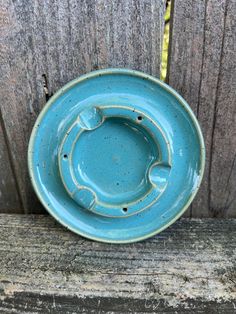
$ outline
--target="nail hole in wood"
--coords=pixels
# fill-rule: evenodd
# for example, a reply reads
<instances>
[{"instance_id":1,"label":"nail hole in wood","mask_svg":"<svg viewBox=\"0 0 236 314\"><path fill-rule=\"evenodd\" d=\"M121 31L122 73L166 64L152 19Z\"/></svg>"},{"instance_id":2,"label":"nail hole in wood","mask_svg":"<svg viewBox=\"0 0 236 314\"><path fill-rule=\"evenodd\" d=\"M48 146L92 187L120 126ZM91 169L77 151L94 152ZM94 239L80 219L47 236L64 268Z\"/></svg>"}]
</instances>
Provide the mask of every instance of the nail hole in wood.
<instances>
[{"instance_id":1,"label":"nail hole in wood","mask_svg":"<svg viewBox=\"0 0 236 314\"><path fill-rule=\"evenodd\" d=\"M43 87L46 101L48 101L50 97L49 95L48 86L48 82L46 74L42 74L43 83Z\"/></svg>"}]
</instances>

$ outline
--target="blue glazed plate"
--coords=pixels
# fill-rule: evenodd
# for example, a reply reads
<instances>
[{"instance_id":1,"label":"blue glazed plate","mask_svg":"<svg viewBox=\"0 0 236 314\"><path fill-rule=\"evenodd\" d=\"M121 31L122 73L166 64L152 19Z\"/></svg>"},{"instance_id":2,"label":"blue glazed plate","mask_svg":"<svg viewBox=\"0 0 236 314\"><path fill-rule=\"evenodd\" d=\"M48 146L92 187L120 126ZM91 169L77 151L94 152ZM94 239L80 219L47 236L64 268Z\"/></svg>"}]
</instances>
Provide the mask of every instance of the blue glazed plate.
<instances>
[{"instance_id":1,"label":"blue glazed plate","mask_svg":"<svg viewBox=\"0 0 236 314\"><path fill-rule=\"evenodd\" d=\"M33 129L29 145L28 160L30 176L35 190L41 202L51 215L71 230L85 237L99 241L120 243L137 241L153 236L167 227L183 214L193 199L199 187L203 175L205 156L204 143L200 128L192 111L182 97L168 85L144 73L125 69L107 69L90 73L72 81L57 92L49 101L40 114Z\"/></svg>"}]
</instances>

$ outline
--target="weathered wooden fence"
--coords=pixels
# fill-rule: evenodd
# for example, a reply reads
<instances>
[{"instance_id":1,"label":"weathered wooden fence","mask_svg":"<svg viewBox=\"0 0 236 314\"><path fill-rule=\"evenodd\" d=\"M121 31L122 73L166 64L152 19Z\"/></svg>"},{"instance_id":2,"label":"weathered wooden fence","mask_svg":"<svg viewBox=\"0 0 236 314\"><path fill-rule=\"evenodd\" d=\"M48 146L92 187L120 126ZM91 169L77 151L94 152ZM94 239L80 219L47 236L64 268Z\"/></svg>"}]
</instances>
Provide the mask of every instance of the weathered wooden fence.
<instances>
[{"instance_id":1,"label":"weathered wooden fence","mask_svg":"<svg viewBox=\"0 0 236 314\"><path fill-rule=\"evenodd\" d=\"M0 86L1 101L0 140L0 212L31 213L39 213L44 211L37 200L30 183L27 168L27 146L32 127L36 118L48 98L59 88L72 79L91 70L108 67L126 67L143 71L158 77L160 68L165 6L165 0L63 0L59 1L53 0L5 0L0 6L0 61L1 65ZM168 73L168 82L184 96L195 112L202 127L207 149L207 161L205 175L201 189L187 214L196 217L236 217L236 40L236 0L177 0L172 2L172 10Z\"/></svg>"}]
</instances>

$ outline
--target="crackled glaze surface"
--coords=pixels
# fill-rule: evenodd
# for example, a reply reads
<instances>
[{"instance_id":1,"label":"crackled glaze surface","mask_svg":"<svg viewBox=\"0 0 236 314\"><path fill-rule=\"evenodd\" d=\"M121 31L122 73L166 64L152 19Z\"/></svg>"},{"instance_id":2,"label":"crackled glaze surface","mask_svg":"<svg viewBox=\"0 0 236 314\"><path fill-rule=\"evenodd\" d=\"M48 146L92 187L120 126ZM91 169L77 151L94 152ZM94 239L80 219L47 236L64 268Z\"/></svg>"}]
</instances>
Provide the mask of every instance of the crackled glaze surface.
<instances>
[{"instance_id":1,"label":"crackled glaze surface","mask_svg":"<svg viewBox=\"0 0 236 314\"><path fill-rule=\"evenodd\" d=\"M69 83L53 96L39 116L32 133L29 148L29 167L32 181L39 198L50 213L58 220L72 230L86 237L107 242L129 242L141 240L162 230L179 217L191 202L199 186L203 173L205 153L201 132L195 117L186 103L173 89L158 80L140 72L123 69L108 69L90 73Z\"/></svg>"}]
</instances>

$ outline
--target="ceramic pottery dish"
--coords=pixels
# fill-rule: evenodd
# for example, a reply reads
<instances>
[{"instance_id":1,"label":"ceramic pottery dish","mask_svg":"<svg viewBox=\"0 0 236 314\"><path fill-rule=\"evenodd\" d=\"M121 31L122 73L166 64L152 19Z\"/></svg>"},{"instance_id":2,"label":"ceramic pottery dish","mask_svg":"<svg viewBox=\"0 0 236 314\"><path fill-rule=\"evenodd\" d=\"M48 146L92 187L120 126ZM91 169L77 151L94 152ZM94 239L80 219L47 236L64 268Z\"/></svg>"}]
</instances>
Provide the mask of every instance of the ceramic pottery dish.
<instances>
[{"instance_id":1,"label":"ceramic pottery dish","mask_svg":"<svg viewBox=\"0 0 236 314\"><path fill-rule=\"evenodd\" d=\"M205 156L204 143L200 128L192 111L182 97L168 85L144 73L125 69L107 69L89 73L74 80L58 91L48 102L40 114L32 131L28 153L29 172L35 190L41 202L51 215L71 230L85 237L99 241L120 243L138 241L154 235L167 227L183 214L193 199L199 187L203 173Z\"/></svg>"}]
</instances>

